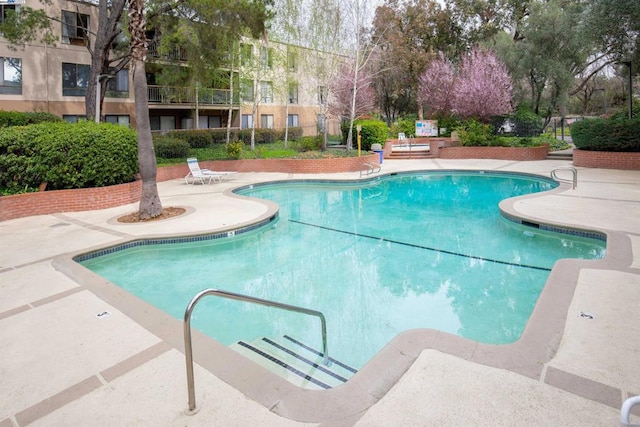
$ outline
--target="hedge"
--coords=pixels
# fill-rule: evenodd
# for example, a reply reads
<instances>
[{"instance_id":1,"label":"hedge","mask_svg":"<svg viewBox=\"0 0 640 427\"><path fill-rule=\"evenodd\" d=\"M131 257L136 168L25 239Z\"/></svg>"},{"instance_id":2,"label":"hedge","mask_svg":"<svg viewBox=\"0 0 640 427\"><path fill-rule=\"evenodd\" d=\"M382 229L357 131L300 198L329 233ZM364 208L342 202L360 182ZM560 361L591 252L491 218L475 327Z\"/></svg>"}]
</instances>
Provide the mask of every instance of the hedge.
<instances>
[{"instance_id":1,"label":"hedge","mask_svg":"<svg viewBox=\"0 0 640 427\"><path fill-rule=\"evenodd\" d=\"M206 148L211 146L213 142L212 134L207 128L202 130L189 130L171 131L167 133L168 138L177 139L183 140L187 142L191 148Z\"/></svg>"},{"instance_id":2,"label":"hedge","mask_svg":"<svg viewBox=\"0 0 640 427\"><path fill-rule=\"evenodd\" d=\"M157 157L168 159L179 158L184 158L188 157L191 148L188 142L182 139L167 137L154 138L154 149Z\"/></svg>"},{"instance_id":3,"label":"hedge","mask_svg":"<svg viewBox=\"0 0 640 427\"><path fill-rule=\"evenodd\" d=\"M573 142L577 148L590 151L631 152L640 152L640 118L635 118L631 120L626 120L586 119L573 123L570 128Z\"/></svg>"},{"instance_id":4,"label":"hedge","mask_svg":"<svg viewBox=\"0 0 640 427\"><path fill-rule=\"evenodd\" d=\"M377 120L355 120L353 126L353 148L357 149L356 126L361 125L361 149L365 151L370 151L372 144L377 143L384 146L389 134L389 128L385 122ZM343 141L346 145L350 123L349 121L343 121L341 126Z\"/></svg>"},{"instance_id":5,"label":"hedge","mask_svg":"<svg viewBox=\"0 0 640 427\"><path fill-rule=\"evenodd\" d=\"M226 143L227 128L217 128L215 129L185 130L174 130L167 133L168 137L180 139L187 141L191 148L204 148L209 147L214 143ZM255 128L255 142L259 144L262 143L271 143L284 139L284 129L273 129ZM230 133L230 141L242 140L245 144L250 144L251 138L251 129L232 129ZM288 141L294 141L298 140L302 137L303 129L299 127L290 127L288 130Z\"/></svg>"},{"instance_id":6,"label":"hedge","mask_svg":"<svg viewBox=\"0 0 640 427\"><path fill-rule=\"evenodd\" d=\"M37 124L29 126L0 129L0 189L7 194L36 190L42 182L47 182L47 189L65 189L99 187L124 183L133 181L138 171L137 154L137 136L135 131L128 128L112 124L100 124L85 121L75 124L62 122Z\"/></svg>"},{"instance_id":7,"label":"hedge","mask_svg":"<svg viewBox=\"0 0 640 427\"><path fill-rule=\"evenodd\" d=\"M61 118L50 113L42 112L28 112L6 111L0 110L0 127L23 126L45 122L62 122Z\"/></svg>"}]
</instances>

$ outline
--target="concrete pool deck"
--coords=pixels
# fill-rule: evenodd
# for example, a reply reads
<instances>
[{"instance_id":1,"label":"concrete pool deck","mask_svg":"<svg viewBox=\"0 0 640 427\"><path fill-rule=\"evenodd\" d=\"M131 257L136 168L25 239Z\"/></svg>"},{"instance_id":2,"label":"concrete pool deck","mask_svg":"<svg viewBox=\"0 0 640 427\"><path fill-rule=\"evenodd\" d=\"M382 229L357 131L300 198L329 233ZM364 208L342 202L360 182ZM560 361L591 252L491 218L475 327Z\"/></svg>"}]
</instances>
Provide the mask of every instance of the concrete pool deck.
<instances>
[{"instance_id":1,"label":"concrete pool deck","mask_svg":"<svg viewBox=\"0 0 640 427\"><path fill-rule=\"evenodd\" d=\"M259 182L288 179L359 179L359 173L320 175L293 175L273 173L240 173L222 184L187 186L182 179L158 183L163 206L186 206L188 215L164 221L141 224L119 224L113 219L137 209L137 204L103 210L38 216L0 222L0 427L32 425L153 426L261 425L268 426L305 425L369 426L380 425L619 425L619 409L623 400L640 392L640 171L627 171L578 168L578 187L513 201L508 208L517 214L546 223L606 231L624 250L602 264L580 264L563 318L567 320L554 339L558 345L538 342L542 356L538 370L529 370L511 362L477 363L479 346L469 350L434 346L418 352L403 366L378 366L367 371L398 370L398 379L390 383L370 381L362 393L342 393L340 406L300 422L295 402L316 394L292 390L281 402L260 398L274 393L268 376L259 369L237 373L232 365L213 375L210 366L196 365L196 391L199 413L186 416L187 400L184 356L180 349L181 322L165 320L148 309L146 314L128 295L117 295L98 282L67 274L59 260L72 254L145 236L162 236L232 229L270 214L270 206L222 194L228 188ZM460 169L527 172L548 176L554 168L571 164L563 160L520 162L496 160L430 160L384 160L382 174L406 170ZM349 396L366 395L369 399L358 405ZM214 278L202 288L217 286ZM247 382L253 394L241 391ZM231 376L240 387L229 386ZM330 412L347 414L335 418ZM594 318L579 316L586 312Z\"/></svg>"}]
</instances>

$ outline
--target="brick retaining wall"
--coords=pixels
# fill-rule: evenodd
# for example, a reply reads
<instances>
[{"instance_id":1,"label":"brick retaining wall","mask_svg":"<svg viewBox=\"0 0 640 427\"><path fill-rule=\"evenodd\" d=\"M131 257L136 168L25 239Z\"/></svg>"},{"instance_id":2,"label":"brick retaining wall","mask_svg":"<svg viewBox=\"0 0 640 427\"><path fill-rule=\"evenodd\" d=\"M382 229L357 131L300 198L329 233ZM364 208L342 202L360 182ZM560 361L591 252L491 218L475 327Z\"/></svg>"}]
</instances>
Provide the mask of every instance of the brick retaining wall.
<instances>
[{"instance_id":1,"label":"brick retaining wall","mask_svg":"<svg viewBox=\"0 0 640 427\"><path fill-rule=\"evenodd\" d=\"M545 160L548 154L548 145L537 147L466 147L462 146L450 147L443 147L439 149L439 157L445 159L492 159L505 160L524 161Z\"/></svg>"},{"instance_id":2,"label":"brick retaining wall","mask_svg":"<svg viewBox=\"0 0 640 427\"><path fill-rule=\"evenodd\" d=\"M640 152L620 152L592 151L573 149L573 165L580 167L600 168L607 169L634 170L640 170Z\"/></svg>"},{"instance_id":3,"label":"brick retaining wall","mask_svg":"<svg viewBox=\"0 0 640 427\"><path fill-rule=\"evenodd\" d=\"M142 184L140 180L135 182L106 187L47 191L6 196L0 196L0 221L36 215L104 209L137 202L140 200ZM352 157L321 159L262 159L219 161L206 161L200 162L201 168L223 171L253 172L312 173L328 173L351 172L359 171L363 162L378 162L379 154L368 154L361 157ZM158 168L156 182L182 178L189 173L189 167L185 164Z\"/></svg>"},{"instance_id":4,"label":"brick retaining wall","mask_svg":"<svg viewBox=\"0 0 640 427\"><path fill-rule=\"evenodd\" d=\"M6 196L0 197L0 221L29 216L65 212L72 212L102 209L133 203L140 200L142 186L140 180L135 182L105 187L80 189L46 191Z\"/></svg>"}]
</instances>

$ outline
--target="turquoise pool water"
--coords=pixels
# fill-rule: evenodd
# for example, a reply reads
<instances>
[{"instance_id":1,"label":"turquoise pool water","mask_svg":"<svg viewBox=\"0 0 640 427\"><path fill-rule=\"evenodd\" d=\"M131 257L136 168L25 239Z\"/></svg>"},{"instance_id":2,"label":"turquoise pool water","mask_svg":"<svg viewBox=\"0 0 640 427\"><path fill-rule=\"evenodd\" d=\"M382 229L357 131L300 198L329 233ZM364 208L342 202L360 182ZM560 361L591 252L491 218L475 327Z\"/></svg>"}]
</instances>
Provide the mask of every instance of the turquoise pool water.
<instances>
[{"instance_id":1,"label":"turquoise pool water","mask_svg":"<svg viewBox=\"0 0 640 427\"><path fill-rule=\"evenodd\" d=\"M239 194L273 200L281 207L278 220L257 230L227 238L204 241L138 246L81 261L84 266L181 320L188 303L197 292L210 287L319 310L327 319L329 347L331 356L359 368L396 335L413 328L433 328L485 343L504 344L518 340L555 261L561 258L602 258L606 252L603 240L546 231L515 223L500 216L497 204L504 198L552 189L557 185L549 180L524 175L459 172L432 172L391 176L364 183L278 183L242 189ZM192 325L225 344L263 337L290 336L320 349L319 320L308 316L214 297L203 300L194 311Z\"/></svg>"}]
</instances>

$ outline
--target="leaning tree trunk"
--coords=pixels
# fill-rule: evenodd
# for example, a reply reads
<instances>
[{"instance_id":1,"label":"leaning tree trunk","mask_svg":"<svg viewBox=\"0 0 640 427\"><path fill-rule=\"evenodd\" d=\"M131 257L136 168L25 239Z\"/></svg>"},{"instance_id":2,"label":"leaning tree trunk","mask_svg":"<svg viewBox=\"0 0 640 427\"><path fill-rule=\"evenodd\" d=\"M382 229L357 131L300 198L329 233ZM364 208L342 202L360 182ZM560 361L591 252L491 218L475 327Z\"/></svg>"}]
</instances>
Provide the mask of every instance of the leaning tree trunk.
<instances>
[{"instance_id":1,"label":"leaning tree trunk","mask_svg":"<svg viewBox=\"0 0 640 427\"><path fill-rule=\"evenodd\" d=\"M148 98L145 67L147 48L145 29L144 4L143 0L131 0L129 8L131 43L131 52L133 71L136 118L138 137L138 161L142 183L142 191L138 214L141 220L157 217L162 213L162 205L157 191L156 174L156 162L152 139L148 109Z\"/></svg>"}]
</instances>

